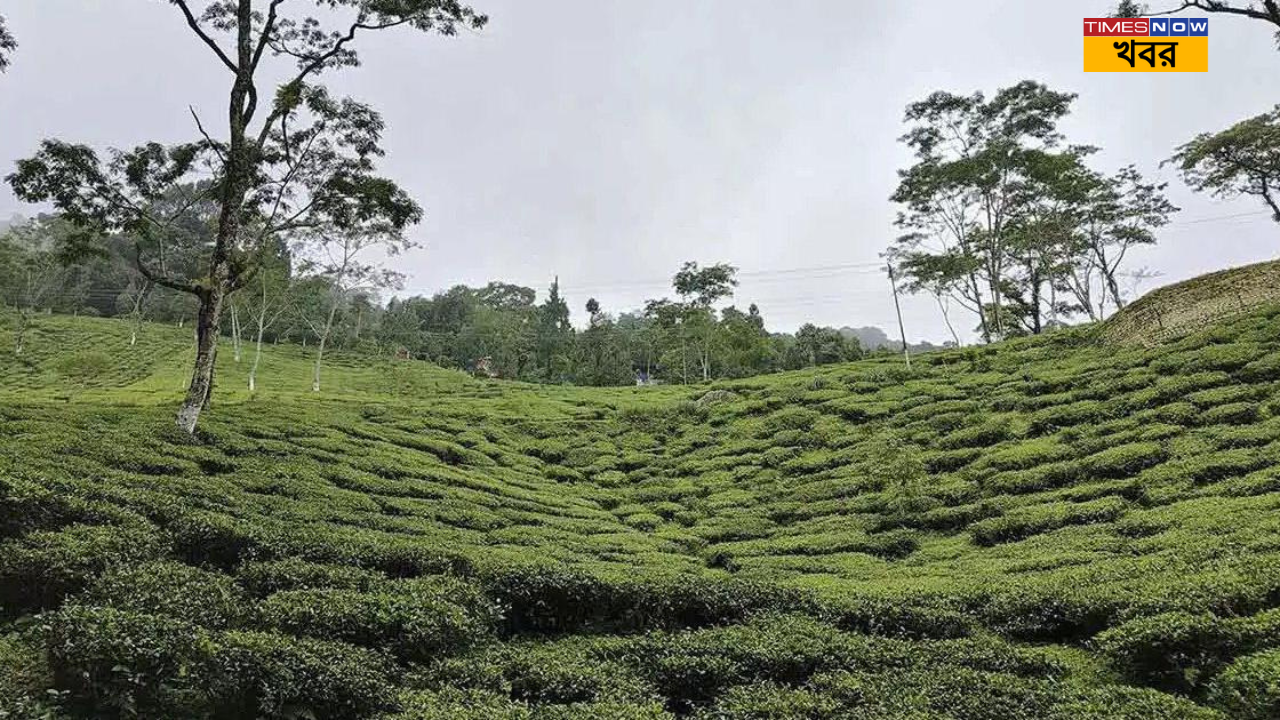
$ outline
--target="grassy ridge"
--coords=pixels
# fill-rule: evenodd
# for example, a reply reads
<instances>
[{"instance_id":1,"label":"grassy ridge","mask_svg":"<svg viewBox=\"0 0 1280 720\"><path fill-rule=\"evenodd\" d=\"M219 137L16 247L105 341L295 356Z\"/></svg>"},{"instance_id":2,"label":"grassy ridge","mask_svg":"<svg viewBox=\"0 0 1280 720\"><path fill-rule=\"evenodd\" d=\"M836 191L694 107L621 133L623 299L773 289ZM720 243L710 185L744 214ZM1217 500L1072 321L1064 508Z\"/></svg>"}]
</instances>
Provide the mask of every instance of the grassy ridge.
<instances>
[{"instance_id":1,"label":"grassy ridge","mask_svg":"<svg viewBox=\"0 0 1280 720\"><path fill-rule=\"evenodd\" d=\"M909 371L892 360L871 361L698 388L552 388L482 381L420 363L336 354L323 394L310 394L308 350L268 347L255 396L243 391L245 366L220 353L218 403L194 442L169 430L190 344L184 331L152 326L132 349L124 325L96 319L40 318L23 360L0 369L0 717L211 717L558 718L698 716L704 718L1269 718L1280 714L1280 514L1280 312L1262 311L1155 349L1103 347L1082 331L926 356Z\"/></svg>"}]
</instances>

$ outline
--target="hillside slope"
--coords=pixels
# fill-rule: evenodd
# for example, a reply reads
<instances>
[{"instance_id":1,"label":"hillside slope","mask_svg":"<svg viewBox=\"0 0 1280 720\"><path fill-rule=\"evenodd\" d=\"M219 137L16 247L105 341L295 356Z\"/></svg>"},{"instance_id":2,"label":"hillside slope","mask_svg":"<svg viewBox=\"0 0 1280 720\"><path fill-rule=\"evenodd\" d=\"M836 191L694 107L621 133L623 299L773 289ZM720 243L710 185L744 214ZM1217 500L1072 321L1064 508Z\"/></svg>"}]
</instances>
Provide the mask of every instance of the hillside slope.
<instances>
[{"instance_id":1,"label":"hillside slope","mask_svg":"<svg viewBox=\"0 0 1280 720\"><path fill-rule=\"evenodd\" d=\"M257 396L241 391L243 371L222 351L218 401L195 442L170 430L189 338L175 329L153 328L142 353L112 321L44 318L23 362L0 367L0 717L545 718L1272 718L1280 712L1280 313L1266 309L1155 349L1101 347L1084 330L924 356L909 371L890 358L696 388L555 388L476 380L421 364L338 356L325 393L308 392L306 349L269 347Z\"/></svg>"},{"instance_id":2,"label":"hillside slope","mask_svg":"<svg viewBox=\"0 0 1280 720\"><path fill-rule=\"evenodd\" d=\"M1212 272L1153 290L1119 311L1103 325L1102 334L1107 341L1118 343L1140 344L1149 346L1202 329L1208 324L1280 302L1280 259Z\"/></svg>"}]
</instances>

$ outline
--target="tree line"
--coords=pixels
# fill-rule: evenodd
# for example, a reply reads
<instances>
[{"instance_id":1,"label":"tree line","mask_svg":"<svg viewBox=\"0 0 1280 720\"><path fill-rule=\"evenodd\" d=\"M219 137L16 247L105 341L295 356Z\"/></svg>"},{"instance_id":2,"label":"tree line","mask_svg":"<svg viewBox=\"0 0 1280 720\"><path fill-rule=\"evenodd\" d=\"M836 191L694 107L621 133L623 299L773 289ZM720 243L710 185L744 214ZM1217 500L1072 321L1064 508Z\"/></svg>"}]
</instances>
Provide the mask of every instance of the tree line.
<instances>
[{"instance_id":1,"label":"tree line","mask_svg":"<svg viewBox=\"0 0 1280 720\"><path fill-rule=\"evenodd\" d=\"M378 174L384 119L368 104L331 94L320 77L360 65L356 44L395 29L448 36L485 27L488 17L457 0L320 0L286 5L283 0L169 0L182 28L226 75L225 125L208 125L193 107L191 140L175 144L147 143L102 154L87 146L48 138L6 178L19 200L52 204L62 225L47 248L29 238L7 243L5 269L22 308L39 307L49 277L115 254L133 261L124 302L149 295L192 308L197 349L189 388L176 416L179 428L192 433L212 397L214 360L228 323L238 352L244 327L257 339L274 333L308 332L317 342L316 387L321 384L323 350L337 342L363 342L378 327L376 338L449 363L483 351L487 366L521 377L605 384L641 367L686 382L845 355L829 329L804 328L789 341L765 333L758 310L717 309L734 277L728 266L685 267L674 281L675 300L655 299L640 312L612 315L591 301L589 326L579 333L563 326L559 302L535 306L526 287L457 288L432 298L414 298L380 307L373 299L395 276L356 258L366 249L404 250L423 209L395 182ZM1125 303L1121 270L1133 248L1151 243L1176 208L1133 167L1106 174L1088 164L1096 148L1068 143L1057 127L1076 97L1027 81L987 96L938 92L907 108L904 141L915 157L891 199L900 205L899 236L886 255L909 291L934 297L956 342L962 337L950 313L969 312L983 341L1046 330L1078 318L1098 319ZM1280 217L1280 109L1190 140L1171 158L1192 188L1220 195L1256 195ZM1196 9L1280 24L1276 3L1186 0L1159 13ZM0 71L7 67L17 44L0 17ZM285 313L271 287L290 286L290 307L311 309ZM1147 6L1124 0L1114 15L1149 14ZM286 316L302 319L290 330L277 329Z\"/></svg>"},{"instance_id":2,"label":"tree line","mask_svg":"<svg viewBox=\"0 0 1280 720\"><path fill-rule=\"evenodd\" d=\"M673 276L673 298L650 299L640 309L612 314L591 297L583 305L590 319L584 329L570 323L570 306L554 278L540 303L534 288L496 281L476 288L459 285L433 295L382 299L385 293L400 286L401 276L367 259L371 246L337 241L318 254L307 247L278 247L247 284L229 296L218 334L230 342L236 360L250 362L249 385L254 390L262 344L288 342L314 348L313 391L322 389L324 351L334 347L420 359L482 375L537 382L606 385L645 383L685 383L746 376L851 360L864 354L857 339L834 328L805 324L795 334L769 332L758 307L724 306L737 284L735 268L724 263L705 267L688 262ZM23 353L27 328L42 311L127 319L133 346L147 321L189 325L200 311L190 295L150 281L132 261L133 242L119 235L94 241L97 251L69 259L63 251L78 228L61 216L46 215L13 226L0 236L0 300L15 311L16 325L14 353ZM207 218L202 231L193 232L187 242L171 243L167 264L179 268L197 260L210 240L214 218Z\"/></svg>"}]
</instances>

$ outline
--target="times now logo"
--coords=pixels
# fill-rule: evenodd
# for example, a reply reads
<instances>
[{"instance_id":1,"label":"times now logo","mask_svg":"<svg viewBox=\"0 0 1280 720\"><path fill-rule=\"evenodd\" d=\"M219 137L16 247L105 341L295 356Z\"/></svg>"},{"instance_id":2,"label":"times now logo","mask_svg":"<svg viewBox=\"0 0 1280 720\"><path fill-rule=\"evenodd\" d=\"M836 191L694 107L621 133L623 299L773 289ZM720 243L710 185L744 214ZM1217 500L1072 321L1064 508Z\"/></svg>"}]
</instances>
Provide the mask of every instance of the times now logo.
<instances>
[{"instance_id":1,"label":"times now logo","mask_svg":"<svg viewBox=\"0 0 1280 720\"><path fill-rule=\"evenodd\" d=\"M1083 33L1085 37L1104 37L1189 36L1208 36L1208 18L1083 18Z\"/></svg>"}]
</instances>

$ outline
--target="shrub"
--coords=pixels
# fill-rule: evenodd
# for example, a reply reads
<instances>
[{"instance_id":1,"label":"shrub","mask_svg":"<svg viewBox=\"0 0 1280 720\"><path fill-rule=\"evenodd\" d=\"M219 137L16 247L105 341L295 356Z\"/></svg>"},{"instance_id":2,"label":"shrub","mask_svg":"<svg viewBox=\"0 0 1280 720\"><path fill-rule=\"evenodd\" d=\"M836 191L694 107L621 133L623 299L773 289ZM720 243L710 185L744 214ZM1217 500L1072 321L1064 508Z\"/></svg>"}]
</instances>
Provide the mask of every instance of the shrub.
<instances>
[{"instance_id":1,"label":"shrub","mask_svg":"<svg viewBox=\"0 0 1280 720\"><path fill-rule=\"evenodd\" d=\"M1210 702L1239 720L1270 720L1280 716L1280 649L1274 649L1240 658L1227 667L1211 684L1208 695Z\"/></svg>"},{"instance_id":2,"label":"shrub","mask_svg":"<svg viewBox=\"0 0 1280 720\"><path fill-rule=\"evenodd\" d=\"M88 606L70 606L49 617L45 631L48 652L56 688L67 692L73 705L81 708L91 717L198 717L208 699L197 684L210 647L209 637L193 625L175 619L114 609Z\"/></svg>"},{"instance_id":3,"label":"shrub","mask_svg":"<svg viewBox=\"0 0 1280 720\"><path fill-rule=\"evenodd\" d=\"M1071 456L1071 449L1052 438L1038 438L995 449L982 457L981 464L1000 470L1024 470L1048 463L1062 460Z\"/></svg>"},{"instance_id":4,"label":"shrub","mask_svg":"<svg viewBox=\"0 0 1280 720\"><path fill-rule=\"evenodd\" d=\"M283 591L268 597L260 609L264 622L279 630L299 635L341 640L373 648L387 648L408 661L425 661L462 651L489 635L499 617L498 609L482 597L475 586L447 576L390 582L373 592L328 589Z\"/></svg>"},{"instance_id":5,"label":"shrub","mask_svg":"<svg viewBox=\"0 0 1280 720\"><path fill-rule=\"evenodd\" d=\"M651 532L662 524L663 520L659 515L649 512L642 512L629 515L624 520L625 524L634 529L644 532Z\"/></svg>"},{"instance_id":6,"label":"shrub","mask_svg":"<svg viewBox=\"0 0 1280 720\"><path fill-rule=\"evenodd\" d=\"M773 683L764 683L730 688L714 706L694 716L699 720L716 720L732 718L742 720L816 720L842 716L842 706L838 699L806 688L796 688Z\"/></svg>"},{"instance_id":7,"label":"shrub","mask_svg":"<svg viewBox=\"0 0 1280 720\"><path fill-rule=\"evenodd\" d=\"M264 543L258 533L245 522L216 513L199 511L185 514L175 520L169 528L174 538L175 548L184 559L195 565L213 565L230 569L260 549Z\"/></svg>"},{"instance_id":8,"label":"shrub","mask_svg":"<svg viewBox=\"0 0 1280 720\"><path fill-rule=\"evenodd\" d=\"M56 363L55 368L59 374L74 381L87 382L96 379L110 371L115 363L110 356L100 351L88 350L69 354Z\"/></svg>"},{"instance_id":9,"label":"shrub","mask_svg":"<svg viewBox=\"0 0 1280 720\"><path fill-rule=\"evenodd\" d=\"M29 718L53 719L57 716L49 701L58 699L48 691L53 687L52 673L35 632L18 635L0 635L0 720L25 720Z\"/></svg>"},{"instance_id":10,"label":"shrub","mask_svg":"<svg viewBox=\"0 0 1280 720\"><path fill-rule=\"evenodd\" d=\"M739 621L757 612L798 607L808 601L802 592L755 580L684 575L608 578L583 570L549 563L525 563L516 565L495 565L483 569L480 576L487 593L508 611L502 628L506 634L527 633L560 633L589 628L629 631L670 627L698 627L712 624Z\"/></svg>"},{"instance_id":11,"label":"shrub","mask_svg":"<svg viewBox=\"0 0 1280 720\"><path fill-rule=\"evenodd\" d=\"M991 628L1010 637L1026 640L1061 642L1077 641L1091 637L1113 624L1128 597L1118 597L1095 585L1067 580L1053 583L1019 583L995 593L977 608Z\"/></svg>"},{"instance_id":12,"label":"shrub","mask_svg":"<svg viewBox=\"0 0 1280 720\"><path fill-rule=\"evenodd\" d=\"M970 526L975 544L986 546L1015 541L1068 526L1108 522L1115 520L1124 514L1128 505L1124 499L1113 497L1104 497L1096 500L1080 503L1064 503L1026 508L1002 516L981 521Z\"/></svg>"},{"instance_id":13,"label":"shrub","mask_svg":"<svg viewBox=\"0 0 1280 720\"><path fill-rule=\"evenodd\" d=\"M210 696L217 699L215 714L220 717L253 717L268 720L287 720L303 717L331 720L356 720L393 706L392 671L380 655L345 643L293 638L272 633L232 631L220 637L201 680L208 686Z\"/></svg>"},{"instance_id":14,"label":"shrub","mask_svg":"<svg viewBox=\"0 0 1280 720\"><path fill-rule=\"evenodd\" d=\"M864 634L913 638L954 639L968 636L973 631L973 622L963 614L955 610L905 598L865 596L852 598L844 598L823 608L822 615L842 630Z\"/></svg>"},{"instance_id":15,"label":"shrub","mask_svg":"<svg viewBox=\"0 0 1280 720\"><path fill-rule=\"evenodd\" d=\"M1011 434L1009 423L1005 418L989 420L955 431L944 437L938 442L938 446L943 449L983 448L992 446L1010 438Z\"/></svg>"},{"instance_id":16,"label":"shrub","mask_svg":"<svg viewBox=\"0 0 1280 720\"><path fill-rule=\"evenodd\" d=\"M1152 442L1141 442L1109 448L1083 459L1080 464L1088 472L1100 478L1122 478L1131 476L1146 468L1164 461L1167 454L1162 444Z\"/></svg>"},{"instance_id":17,"label":"shrub","mask_svg":"<svg viewBox=\"0 0 1280 720\"><path fill-rule=\"evenodd\" d=\"M1021 494L1037 492L1060 487L1080 479L1084 471L1081 463L1073 460L1064 460L1024 470L1015 470L996 473L983 481L983 487L994 494Z\"/></svg>"},{"instance_id":18,"label":"shrub","mask_svg":"<svg viewBox=\"0 0 1280 720\"><path fill-rule=\"evenodd\" d=\"M1259 416L1259 407L1256 403L1246 402L1238 402L1218 406L1205 411L1202 417L1202 422L1207 425L1243 425L1256 421Z\"/></svg>"},{"instance_id":19,"label":"shrub","mask_svg":"<svg viewBox=\"0 0 1280 720\"><path fill-rule=\"evenodd\" d=\"M262 597L284 590L333 589L365 590L386 580L384 575L354 567L314 563L294 558L275 561L253 561L243 564L238 570L238 579L252 594Z\"/></svg>"},{"instance_id":20,"label":"shrub","mask_svg":"<svg viewBox=\"0 0 1280 720\"><path fill-rule=\"evenodd\" d=\"M1100 634L1097 639L1098 646L1117 668L1135 683L1150 685L1165 690L1186 693L1196 688L1206 674L1214 672L1237 646L1241 638L1227 624L1212 615L1173 612L1132 620Z\"/></svg>"},{"instance_id":21,"label":"shrub","mask_svg":"<svg viewBox=\"0 0 1280 720\"><path fill-rule=\"evenodd\" d=\"M18 478L0 478L0 538L15 536L31 530L55 530L70 523L87 521L91 524L100 524L106 517L95 517L98 508L64 491L57 491L43 485Z\"/></svg>"},{"instance_id":22,"label":"shrub","mask_svg":"<svg viewBox=\"0 0 1280 720\"><path fill-rule=\"evenodd\" d=\"M248 618L249 606L243 592L230 577L173 562L161 561L134 567L119 568L109 571L92 584L88 592L88 602L138 613L169 616L205 627L219 629L240 624Z\"/></svg>"},{"instance_id":23,"label":"shrub","mask_svg":"<svg viewBox=\"0 0 1280 720\"><path fill-rule=\"evenodd\" d=\"M73 525L56 532L38 531L0 544L0 607L8 613L54 608L68 595L79 592L97 575L114 565L151 559L162 552L162 543L155 533L143 529L102 526Z\"/></svg>"},{"instance_id":24,"label":"shrub","mask_svg":"<svg viewBox=\"0 0 1280 720\"><path fill-rule=\"evenodd\" d=\"M1198 423L1201 417L1200 410L1190 402L1180 401L1160 406L1154 412L1157 419L1164 422L1185 427L1192 426Z\"/></svg>"},{"instance_id":25,"label":"shrub","mask_svg":"<svg viewBox=\"0 0 1280 720\"><path fill-rule=\"evenodd\" d=\"M1080 424L1100 421L1109 415L1109 410L1102 402L1094 400L1085 400L1063 405L1054 405L1033 413L1030 419L1030 431L1035 434L1044 434L1055 429L1075 426Z\"/></svg>"},{"instance_id":26,"label":"shrub","mask_svg":"<svg viewBox=\"0 0 1280 720\"><path fill-rule=\"evenodd\" d=\"M1121 685L1095 685L1091 687L1066 688L1052 718L1064 720L1149 720L1156 718L1163 720L1226 720L1222 715L1211 709L1200 706L1188 699L1173 696L1150 689L1129 687Z\"/></svg>"}]
</instances>

